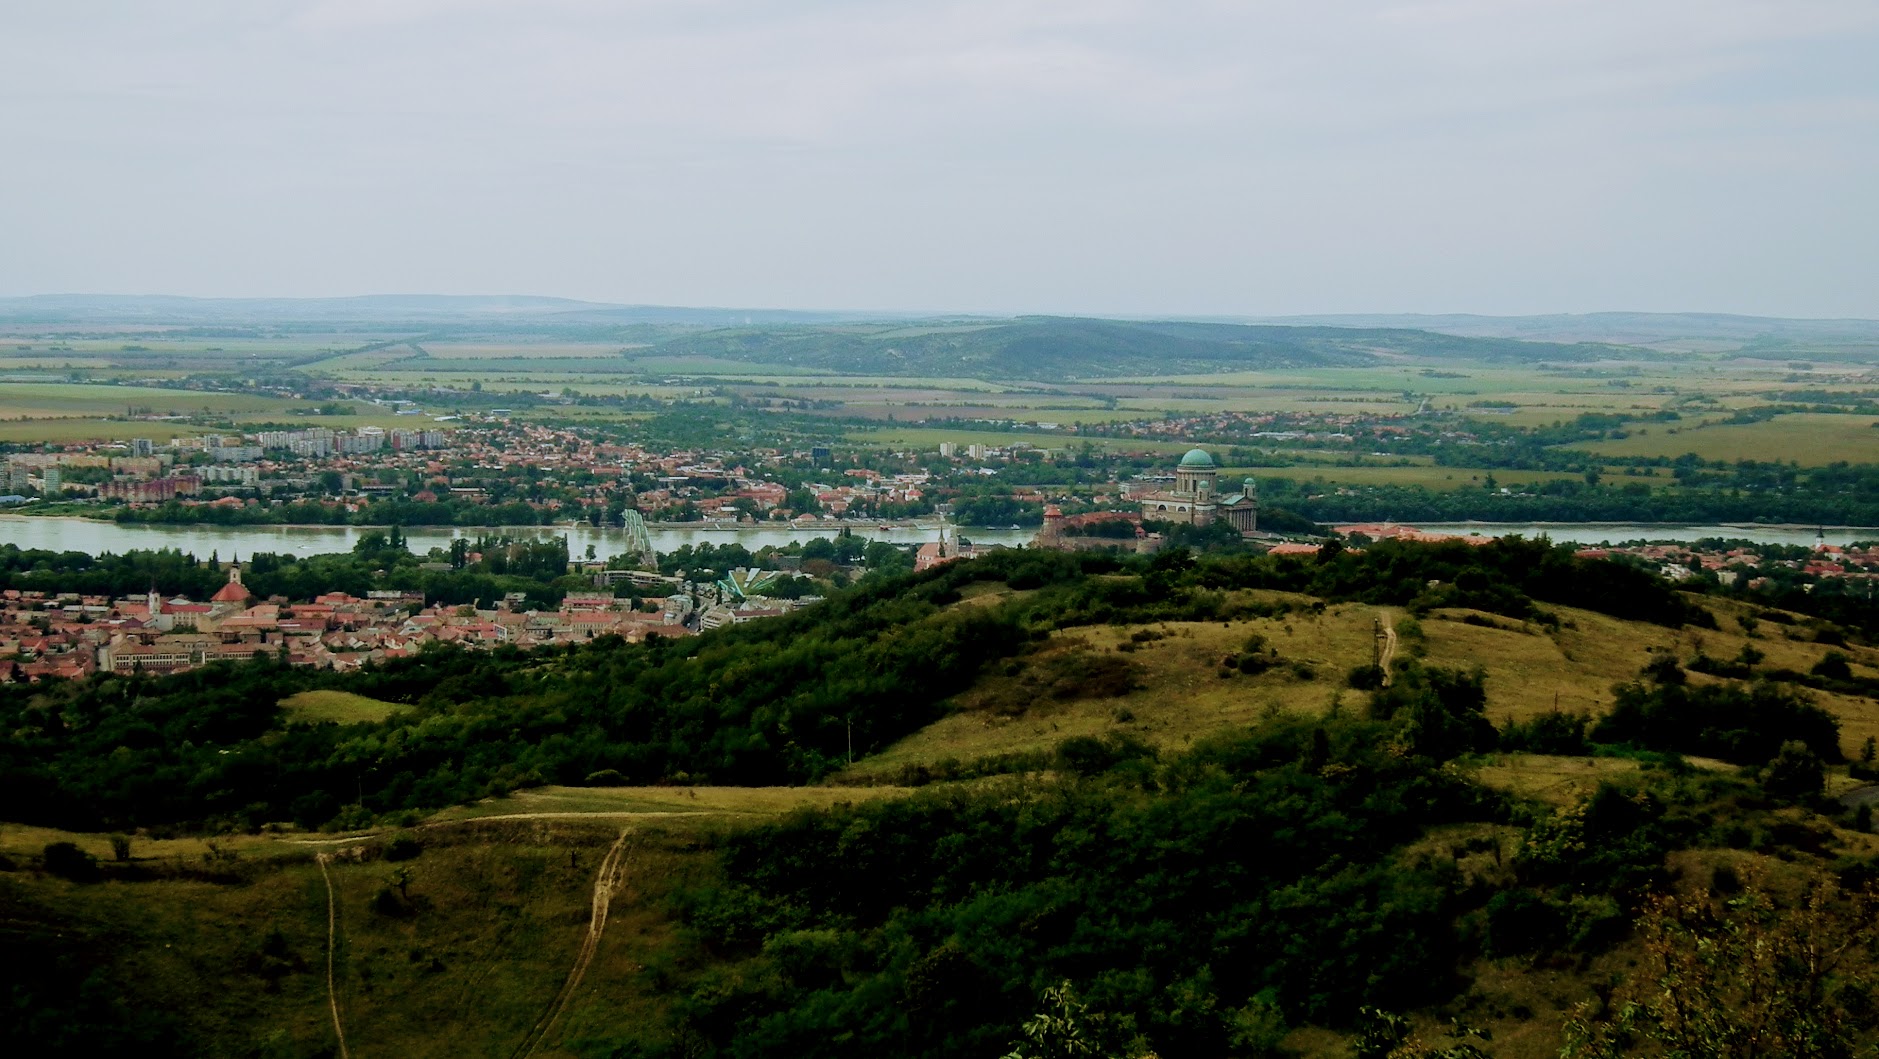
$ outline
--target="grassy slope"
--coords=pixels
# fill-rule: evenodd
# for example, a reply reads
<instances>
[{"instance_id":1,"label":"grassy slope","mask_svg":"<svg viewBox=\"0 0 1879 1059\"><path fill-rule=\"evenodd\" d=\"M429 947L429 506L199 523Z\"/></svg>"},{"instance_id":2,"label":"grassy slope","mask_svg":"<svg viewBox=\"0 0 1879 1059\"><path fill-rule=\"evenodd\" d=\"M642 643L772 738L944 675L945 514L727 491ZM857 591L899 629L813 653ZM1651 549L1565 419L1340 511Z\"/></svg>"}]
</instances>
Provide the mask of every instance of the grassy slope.
<instances>
[{"instance_id":1,"label":"grassy slope","mask_svg":"<svg viewBox=\"0 0 1879 1059\"><path fill-rule=\"evenodd\" d=\"M621 826L634 828L627 881L583 988L537 1054L566 1055L657 1012L661 967L685 958L665 899L673 887L714 870L698 832L808 806L901 793L891 786L847 789L547 788L449 811L414 829L426 851L410 863L415 914L387 917L370 906L395 866L376 857L386 835L308 840L290 835L235 836L216 843L235 858L206 865L204 839L136 840L137 865L159 878L78 886L28 870L0 872L0 921L44 923L109 942L119 977L138 983L139 1000L182 1012L227 1055L270 1043L282 1054L313 1054L331 1039L323 985L325 892L311 852L338 851L333 871L341 903L340 980L349 1041L356 1050L411 1055L505 1055L523 1037L562 981L586 926L593 870ZM1063 631L1016 669L1000 669L960 698L961 711L858 765L838 781L866 784L892 778L903 766L1052 747L1065 736L1125 730L1170 748L1274 710L1320 712L1336 701L1361 709L1362 695L1341 690L1347 669L1370 660L1373 620L1394 621L1401 613L1357 604L1271 619L1152 626L1165 636L1117 653L1136 628L1100 627ZM1614 682L1634 675L1652 647L1729 657L1745 642L1729 604L1718 605L1725 632L1680 633L1566 609L1558 634L1495 617L1500 629L1463 624L1460 611L1424 619L1427 658L1436 663L1485 666L1494 721L1529 717L1552 707L1599 709ZM1621 948L1582 967L1533 967L1522 961L1480 961L1460 1006L1496 1031L1496 1055L1509 1059L1556 1054L1559 1024L1592 977L1620 970L1631 956ZM1479 769L1482 780L1527 797L1560 804L1636 762L1502 754ZM1065 700L1036 699L1025 668L1099 655L1129 659L1139 686L1123 694ZM1288 661L1308 664L1312 679L1285 664L1257 676L1220 677L1219 659L1258 632ZM1755 643L1773 663L1805 670L1826 649L1779 638L1782 630L1764 622ZM1843 719L1846 748L1879 731L1879 705L1820 695ZM0 852L24 868L47 842L74 836L11 825L0 828ZM273 983L254 970L260 940L271 927L285 935L295 967ZM1479 834L1438 829L1405 856L1454 852ZM1290 1042L1304 1054L1344 1054L1338 1035L1303 1029ZM1470 871L1500 870L1478 849L1456 854ZM105 836L74 837L102 861L111 855ZM1853 650L1862 666L1879 662L1873 651ZM1707 866L1691 861L1690 878L1707 878ZM978 600L1005 594L993 585ZM1511 854L1512 831L1499 839Z\"/></svg>"},{"instance_id":2,"label":"grassy slope","mask_svg":"<svg viewBox=\"0 0 1879 1059\"><path fill-rule=\"evenodd\" d=\"M1223 726L1248 723L1267 710L1319 711L1334 700L1360 705L1363 695L1340 690L1349 668L1369 661L1374 620L1395 621L1402 611L1344 603L1311 613L1222 624L1168 623L1152 627L1168 635L1125 655L1137 668L1138 688L1125 694L1057 701L1046 699L1020 713L1001 708L1001 702L1021 696L1022 674L993 673L959 701L961 710L855 766L856 776L886 776L908 765L933 765L952 757L964 761L997 753L1046 750L1065 737L1125 730L1163 746L1178 747ZM1435 664L1486 669L1491 718L1498 724L1529 719L1555 707L1570 712L1601 712L1610 705L1612 684L1633 678L1654 650L1674 648L1686 661L1700 644L1711 657L1730 658L1749 642L1767 655L1766 664L1806 672L1829 648L1785 639L1780 628L1765 622L1753 641L1739 630L1736 603L1712 602L1725 631L1675 631L1568 608L1556 608L1563 621L1558 633L1492 616L1493 628L1462 623L1471 611L1441 611L1422 621L1428 659ZM1251 633L1263 634L1286 662L1305 662L1316 674L1308 680L1285 665L1256 676L1219 677L1219 659L1239 649ZM1812 691L1843 722L1842 745L1850 757L1868 735L1879 736L1879 702ZM1112 653L1135 630L1106 626L1057 632L1048 652ZM1849 648L1856 663L1879 667L1879 651ZM1249 593L1263 601L1288 598L1282 593Z\"/></svg>"},{"instance_id":3,"label":"grassy slope","mask_svg":"<svg viewBox=\"0 0 1879 1059\"><path fill-rule=\"evenodd\" d=\"M376 722L386 719L401 708L398 704L383 701L349 692L334 690L314 690L296 693L281 700L280 705L292 721L314 723L329 721L340 724Z\"/></svg>"}]
</instances>

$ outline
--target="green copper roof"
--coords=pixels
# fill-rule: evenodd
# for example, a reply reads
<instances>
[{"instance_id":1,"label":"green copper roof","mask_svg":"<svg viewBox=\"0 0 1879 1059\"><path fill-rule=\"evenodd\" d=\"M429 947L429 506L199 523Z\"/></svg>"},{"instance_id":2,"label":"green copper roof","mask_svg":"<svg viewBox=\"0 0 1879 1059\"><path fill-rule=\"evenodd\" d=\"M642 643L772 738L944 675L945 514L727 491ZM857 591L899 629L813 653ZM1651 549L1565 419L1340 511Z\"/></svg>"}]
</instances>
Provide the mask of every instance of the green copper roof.
<instances>
[{"instance_id":1,"label":"green copper roof","mask_svg":"<svg viewBox=\"0 0 1879 1059\"><path fill-rule=\"evenodd\" d=\"M1214 460L1204 449L1196 448L1189 451L1180 462L1181 468L1211 469L1215 467Z\"/></svg>"}]
</instances>

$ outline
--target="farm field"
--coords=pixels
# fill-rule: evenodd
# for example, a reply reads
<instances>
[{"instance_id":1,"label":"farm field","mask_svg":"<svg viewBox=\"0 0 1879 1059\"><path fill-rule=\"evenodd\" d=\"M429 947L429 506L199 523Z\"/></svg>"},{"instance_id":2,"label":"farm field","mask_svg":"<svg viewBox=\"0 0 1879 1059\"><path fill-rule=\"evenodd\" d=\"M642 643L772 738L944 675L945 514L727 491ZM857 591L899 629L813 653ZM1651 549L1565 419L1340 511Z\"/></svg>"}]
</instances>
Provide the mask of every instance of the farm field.
<instances>
[{"instance_id":1,"label":"farm field","mask_svg":"<svg viewBox=\"0 0 1879 1059\"><path fill-rule=\"evenodd\" d=\"M1658 425L1633 431L1629 437L1585 445L1593 453L1615 456L1659 456L1669 458L1692 452L1706 459L1791 461L1806 466L1821 466L1835 462L1870 463L1879 461L1879 417L1841 414L1796 413L1780 415L1763 422L1746 424L1722 423L1672 431L1676 424Z\"/></svg>"},{"instance_id":2,"label":"farm field","mask_svg":"<svg viewBox=\"0 0 1879 1059\"><path fill-rule=\"evenodd\" d=\"M289 423L296 427L329 426L344 427L409 425L413 417L399 417L364 403L354 405L362 414L339 417L309 415L319 406L315 403L255 394L77 383L0 383L0 441L26 443L122 440L139 437L168 437L177 432L198 432L207 424Z\"/></svg>"},{"instance_id":3,"label":"farm field","mask_svg":"<svg viewBox=\"0 0 1879 1059\"><path fill-rule=\"evenodd\" d=\"M903 427L851 432L847 437L853 442L895 449L931 450L947 440L961 445L979 444L1002 446L1021 443L1042 449L1064 449L1088 444L1097 449L1134 452L1159 452L1180 454L1193 446L1187 443L1130 439L1100 438L1050 432L1025 433L953 428Z\"/></svg>"},{"instance_id":4,"label":"farm field","mask_svg":"<svg viewBox=\"0 0 1879 1059\"><path fill-rule=\"evenodd\" d=\"M32 383L0 382L0 419L75 417L130 414L163 415L188 415L263 412L284 414L296 409L305 410L316 406L307 403L256 395L134 386L112 386L75 383Z\"/></svg>"},{"instance_id":5,"label":"farm field","mask_svg":"<svg viewBox=\"0 0 1879 1059\"><path fill-rule=\"evenodd\" d=\"M1518 487L1553 481L1576 479L1577 475L1561 472L1509 470L1488 471L1436 466L1360 466L1352 467L1312 464L1297 464L1283 467L1225 468L1221 471L1222 482L1236 482L1242 477L1269 478L1287 478L1304 482L1322 481L1329 485L1368 486L1417 486L1439 491L1482 486L1490 474L1500 487Z\"/></svg>"}]
</instances>

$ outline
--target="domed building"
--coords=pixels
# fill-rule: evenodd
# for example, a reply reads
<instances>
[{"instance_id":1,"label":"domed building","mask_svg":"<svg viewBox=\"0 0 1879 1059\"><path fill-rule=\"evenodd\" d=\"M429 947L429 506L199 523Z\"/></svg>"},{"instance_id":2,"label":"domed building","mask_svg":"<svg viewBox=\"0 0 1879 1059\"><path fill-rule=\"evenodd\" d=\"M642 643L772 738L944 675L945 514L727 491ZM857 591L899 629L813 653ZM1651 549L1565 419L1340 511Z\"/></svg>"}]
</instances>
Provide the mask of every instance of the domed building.
<instances>
[{"instance_id":1,"label":"domed building","mask_svg":"<svg viewBox=\"0 0 1879 1059\"><path fill-rule=\"evenodd\" d=\"M1184 455L1176 469L1173 489L1139 495L1141 517L1145 520L1205 525L1223 518L1244 536L1257 534L1257 497L1255 481L1250 478L1244 479L1241 491L1223 496L1219 494L1217 466L1210 453L1197 447Z\"/></svg>"}]
</instances>

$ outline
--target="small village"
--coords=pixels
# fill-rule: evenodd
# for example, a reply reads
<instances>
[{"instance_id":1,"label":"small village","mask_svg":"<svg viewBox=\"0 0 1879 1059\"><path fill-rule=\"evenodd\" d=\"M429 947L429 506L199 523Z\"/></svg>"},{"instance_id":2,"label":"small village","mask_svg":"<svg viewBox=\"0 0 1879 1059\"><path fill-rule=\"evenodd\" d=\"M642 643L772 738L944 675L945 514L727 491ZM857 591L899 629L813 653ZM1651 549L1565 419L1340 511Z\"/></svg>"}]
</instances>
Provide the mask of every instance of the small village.
<instances>
[{"instance_id":1,"label":"small village","mask_svg":"<svg viewBox=\"0 0 1879 1059\"><path fill-rule=\"evenodd\" d=\"M373 591L364 597L328 592L307 601L254 598L242 583L240 564L229 564L227 583L206 601L163 597L153 591L135 599L15 590L0 591L0 682L82 677L102 671L122 675L179 672L220 661L241 662L263 654L297 666L343 671L414 654L433 644L485 650L502 646L528 648L579 643L610 635L637 643L651 637L674 637L780 615L817 601L814 597L770 599L760 591L772 576L743 570L708 586L643 571L609 571L630 576L641 596L617 597L610 591L569 593L553 610L530 607L518 593L494 607L427 606L421 592Z\"/></svg>"}]
</instances>

